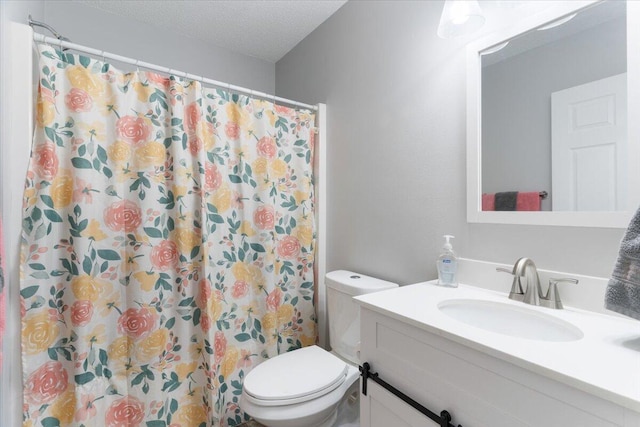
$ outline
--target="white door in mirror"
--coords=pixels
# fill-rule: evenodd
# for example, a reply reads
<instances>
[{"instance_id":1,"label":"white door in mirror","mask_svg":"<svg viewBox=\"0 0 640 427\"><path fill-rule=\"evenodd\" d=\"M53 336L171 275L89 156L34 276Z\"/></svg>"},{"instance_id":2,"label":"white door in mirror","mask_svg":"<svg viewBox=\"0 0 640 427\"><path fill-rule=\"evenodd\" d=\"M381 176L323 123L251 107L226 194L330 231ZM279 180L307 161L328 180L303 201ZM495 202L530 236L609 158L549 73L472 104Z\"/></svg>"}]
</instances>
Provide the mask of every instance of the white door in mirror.
<instances>
[{"instance_id":1,"label":"white door in mirror","mask_svg":"<svg viewBox=\"0 0 640 427\"><path fill-rule=\"evenodd\" d=\"M624 73L552 93L552 211L620 211L626 209L628 176L627 171L628 154L627 141L627 75Z\"/></svg>"}]
</instances>

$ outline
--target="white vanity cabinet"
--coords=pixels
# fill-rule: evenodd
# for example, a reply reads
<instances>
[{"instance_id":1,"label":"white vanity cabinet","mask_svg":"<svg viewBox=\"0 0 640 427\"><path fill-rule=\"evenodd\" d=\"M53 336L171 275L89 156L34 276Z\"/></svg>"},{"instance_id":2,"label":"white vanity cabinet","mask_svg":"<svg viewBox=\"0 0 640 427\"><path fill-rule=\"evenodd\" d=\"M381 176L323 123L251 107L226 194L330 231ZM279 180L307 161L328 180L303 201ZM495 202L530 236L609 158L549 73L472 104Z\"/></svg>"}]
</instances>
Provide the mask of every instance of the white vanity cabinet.
<instances>
[{"instance_id":1,"label":"white vanity cabinet","mask_svg":"<svg viewBox=\"0 0 640 427\"><path fill-rule=\"evenodd\" d=\"M480 345L467 345L466 341L453 338L449 333L422 321L416 314L420 309L416 293L404 292L409 299L408 315L395 313L392 301L403 295L403 287L395 292L361 299L361 361L370 363L372 372L378 373L381 378L435 413L446 410L453 416L452 424L467 427L512 427L521 426L544 427L640 427L640 414L634 406L634 402L619 404L615 398L609 399L594 394L586 391L580 381L561 375L541 375L514 356L511 361L507 354L496 357ZM366 396L361 395L361 427L437 426L438 425L369 379ZM637 371L627 373L633 376L640 375L640 349L638 353ZM600 360L602 367L616 360ZM561 352L547 357L563 357ZM545 352L545 346L540 344L540 351ZM565 356L573 357L570 351Z\"/></svg>"}]
</instances>

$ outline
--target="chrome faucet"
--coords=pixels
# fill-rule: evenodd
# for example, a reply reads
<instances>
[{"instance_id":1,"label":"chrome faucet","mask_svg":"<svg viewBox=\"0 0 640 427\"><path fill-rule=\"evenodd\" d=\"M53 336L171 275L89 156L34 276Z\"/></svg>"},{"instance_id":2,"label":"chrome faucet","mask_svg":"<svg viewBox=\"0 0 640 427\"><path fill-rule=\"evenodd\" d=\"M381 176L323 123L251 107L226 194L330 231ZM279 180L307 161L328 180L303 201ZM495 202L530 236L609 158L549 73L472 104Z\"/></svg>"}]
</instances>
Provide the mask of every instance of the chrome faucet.
<instances>
[{"instance_id":1,"label":"chrome faucet","mask_svg":"<svg viewBox=\"0 0 640 427\"><path fill-rule=\"evenodd\" d=\"M577 284L579 280L571 278L550 278L546 295L543 295L540 283L538 272L534 262L528 258L524 257L517 260L512 270L498 267L496 271L510 273L514 276L509 298L514 300L523 302L527 304L556 309L562 309L563 307L557 287L557 283L564 282Z\"/></svg>"},{"instance_id":2,"label":"chrome faucet","mask_svg":"<svg viewBox=\"0 0 640 427\"><path fill-rule=\"evenodd\" d=\"M540 300L542 297L542 292L538 273L535 264L530 258L522 258L518 259L514 266L513 271L514 276L518 278L522 281L523 276L524 277L526 286L524 294L521 300L522 302L533 305L540 305Z\"/></svg>"}]
</instances>

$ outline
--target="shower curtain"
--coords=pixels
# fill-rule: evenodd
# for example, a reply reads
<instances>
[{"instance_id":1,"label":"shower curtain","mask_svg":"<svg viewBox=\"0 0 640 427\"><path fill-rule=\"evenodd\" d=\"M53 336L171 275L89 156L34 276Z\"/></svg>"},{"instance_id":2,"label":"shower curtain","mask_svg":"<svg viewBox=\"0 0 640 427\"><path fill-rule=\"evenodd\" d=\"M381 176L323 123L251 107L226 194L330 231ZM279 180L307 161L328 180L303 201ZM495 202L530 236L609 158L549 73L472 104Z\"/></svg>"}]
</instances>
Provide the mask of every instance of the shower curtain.
<instances>
[{"instance_id":1,"label":"shower curtain","mask_svg":"<svg viewBox=\"0 0 640 427\"><path fill-rule=\"evenodd\" d=\"M253 367L276 354L315 343L314 270L313 114L201 86L198 82L146 72L123 73L103 62L40 45L40 82L37 103L37 122L24 199L21 292L23 307L22 340L25 426L91 425L118 426L236 426L248 419L238 405L244 376Z\"/></svg>"}]
</instances>

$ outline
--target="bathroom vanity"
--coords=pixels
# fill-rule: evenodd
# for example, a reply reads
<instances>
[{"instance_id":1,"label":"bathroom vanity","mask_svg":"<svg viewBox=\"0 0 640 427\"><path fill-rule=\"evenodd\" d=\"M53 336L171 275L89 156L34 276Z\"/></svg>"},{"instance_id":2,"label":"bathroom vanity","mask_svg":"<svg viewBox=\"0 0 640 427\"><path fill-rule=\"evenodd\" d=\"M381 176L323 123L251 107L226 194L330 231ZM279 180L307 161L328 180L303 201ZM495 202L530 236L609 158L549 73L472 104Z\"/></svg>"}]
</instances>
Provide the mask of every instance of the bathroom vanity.
<instances>
[{"instance_id":1,"label":"bathroom vanity","mask_svg":"<svg viewBox=\"0 0 640 427\"><path fill-rule=\"evenodd\" d=\"M435 413L446 410L452 415L452 425L467 427L597 427L607 426L640 427L640 322L572 308L557 310L531 306L508 299L505 293L463 285L458 288L442 288L426 282L355 298L361 306L361 362L367 362L381 378ZM361 395L361 427L438 425L369 379L366 396Z\"/></svg>"}]
</instances>

